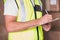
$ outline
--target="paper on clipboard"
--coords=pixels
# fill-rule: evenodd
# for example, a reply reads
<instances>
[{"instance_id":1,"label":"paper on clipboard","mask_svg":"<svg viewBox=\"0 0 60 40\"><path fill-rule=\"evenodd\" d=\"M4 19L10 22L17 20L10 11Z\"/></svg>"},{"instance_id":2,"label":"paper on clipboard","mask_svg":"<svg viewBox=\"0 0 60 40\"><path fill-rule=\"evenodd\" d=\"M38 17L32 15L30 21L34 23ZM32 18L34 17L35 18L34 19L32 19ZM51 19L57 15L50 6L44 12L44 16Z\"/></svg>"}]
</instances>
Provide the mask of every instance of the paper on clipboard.
<instances>
[{"instance_id":1,"label":"paper on clipboard","mask_svg":"<svg viewBox=\"0 0 60 40\"><path fill-rule=\"evenodd\" d=\"M54 22L60 20L60 18L56 18L51 21L52 22L44 23L46 24ZM42 25L44 25L43 23Z\"/></svg>"},{"instance_id":2,"label":"paper on clipboard","mask_svg":"<svg viewBox=\"0 0 60 40\"><path fill-rule=\"evenodd\" d=\"M60 18L56 18L54 19L50 22L49 23L56 21L59 21L60 19Z\"/></svg>"},{"instance_id":3,"label":"paper on clipboard","mask_svg":"<svg viewBox=\"0 0 60 40\"><path fill-rule=\"evenodd\" d=\"M52 5L56 5L57 4L57 0L50 0L50 4Z\"/></svg>"}]
</instances>

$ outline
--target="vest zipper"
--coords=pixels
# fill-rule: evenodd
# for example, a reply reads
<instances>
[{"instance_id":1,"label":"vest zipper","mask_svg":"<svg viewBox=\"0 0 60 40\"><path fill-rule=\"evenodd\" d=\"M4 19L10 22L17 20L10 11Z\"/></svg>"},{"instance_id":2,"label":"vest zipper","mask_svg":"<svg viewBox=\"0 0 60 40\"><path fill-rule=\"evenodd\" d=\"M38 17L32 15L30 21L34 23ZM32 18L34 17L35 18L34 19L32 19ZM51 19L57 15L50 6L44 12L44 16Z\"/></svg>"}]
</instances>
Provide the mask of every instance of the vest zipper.
<instances>
[{"instance_id":1,"label":"vest zipper","mask_svg":"<svg viewBox=\"0 0 60 40\"><path fill-rule=\"evenodd\" d=\"M32 1L30 0L30 1L32 5L34 10L34 13L35 17L34 15L35 19L37 19L37 16L35 6L35 0L34 3L34 7ZM37 40L39 40L39 33L38 26L36 26L37 34Z\"/></svg>"},{"instance_id":2,"label":"vest zipper","mask_svg":"<svg viewBox=\"0 0 60 40\"><path fill-rule=\"evenodd\" d=\"M38 40L39 40L39 33L38 26L36 27L37 31L37 36ZM36 11L34 6L34 9L35 19L37 19L37 16Z\"/></svg>"}]
</instances>

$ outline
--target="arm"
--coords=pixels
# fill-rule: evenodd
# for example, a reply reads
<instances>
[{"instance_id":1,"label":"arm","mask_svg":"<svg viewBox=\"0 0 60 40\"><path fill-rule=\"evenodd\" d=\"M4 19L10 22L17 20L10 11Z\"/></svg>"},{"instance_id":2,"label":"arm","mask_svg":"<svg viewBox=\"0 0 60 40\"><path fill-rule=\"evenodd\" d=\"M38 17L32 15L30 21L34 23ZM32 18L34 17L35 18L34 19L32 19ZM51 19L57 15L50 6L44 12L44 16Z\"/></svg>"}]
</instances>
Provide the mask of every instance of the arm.
<instances>
[{"instance_id":1,"label":"arm","mask_svg":"<svg viewBox=\"0 0 60 40\"><path fill-rule=\"evenodd\" d=\"M39 19L29 21L25 22L16 22L16 16L13 16L5 15L5 22L7 31L10 32L22 30L30 28L35 26L42 25L51 21L51 15L46 15ZM44 21L44 19L45 19L45 20ZM49 20L49 21L48 22L48 20Z\"/></svg>"},{"instance_id":2,"label":"arm","mask_svg":"<svg viewBox=\"0 0 60 40\"><path fill-rule=\"evenodd\" d=\"M51 17L52 19L51 15L46 15L43 17L39 19L33 20L26 22L16 22L16 18L18 10L18 9L14 0L7 0L4 5L4 14L6 27L7 31L10 32L22 30L30 28L35 26L42 25L49 22L50 20L51 22ZM11 4L11 5L10 6L10 4ZM11 16L10 17L10 15L11 15ZM49 21L48 22L48 20L49 20Z\"/></svg>"},{"instance_id":3,"label":"arm","mask_svg":"<svg viewBox=\"0 0 60 40\"><path fill-rule=\"evenodd\" d=\"M6 27L7 31L10 32L22 30L30 28L33 26L37 26L38 24L38 22L37 24L38 20L34 20L26 22L16 22L16 16L11 16L5 15L5 19Z\"/></svg>"}]
</instances>

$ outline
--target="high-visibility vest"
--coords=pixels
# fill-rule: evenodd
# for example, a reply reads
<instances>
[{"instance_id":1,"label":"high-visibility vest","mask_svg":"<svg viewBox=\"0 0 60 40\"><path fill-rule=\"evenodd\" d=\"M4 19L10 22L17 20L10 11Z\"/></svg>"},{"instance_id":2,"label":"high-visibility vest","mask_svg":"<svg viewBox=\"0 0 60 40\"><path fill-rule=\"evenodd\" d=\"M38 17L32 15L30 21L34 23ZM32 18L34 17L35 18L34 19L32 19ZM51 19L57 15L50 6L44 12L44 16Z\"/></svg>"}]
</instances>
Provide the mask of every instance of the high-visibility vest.
<instances>
[{"instance_id":1,"label":"high-visibility vest","mask_svg":"<svg viewBox=\"0 0 60 40\"><path fill-rule=\"evenodd\" d=\"M7 0L4 0L4 4L5 2Z\"/></svg>"},{"instance_id":2,"label":"high-visibility vest","mask_svg":"<svg viewBox=\"0 0 60 40\"><path fill-rule=\"evenodd\" d=\"M18 31L18 32L10 32L8 33L8 40L38 40L38 36L39 36L39 40L43 40L43 31L42 31L42 26L38 26L38 34L37 34L37 28L35 27L21 31ZM35 14L34 14L34 9L32 4L30 0L16 0L17 4L18 4L18 15L17 15L17 22L26 22L26 21L35 20ZM42 12L39 11L36 11L36 14L37 14L37 18L39 18L42 17ZM36 5L40 5L38 0L37 0L34 1ZM23 15L23 14L25 14ZM39 34L39 35L38 35Z\"/></svg>"}]
</instances>

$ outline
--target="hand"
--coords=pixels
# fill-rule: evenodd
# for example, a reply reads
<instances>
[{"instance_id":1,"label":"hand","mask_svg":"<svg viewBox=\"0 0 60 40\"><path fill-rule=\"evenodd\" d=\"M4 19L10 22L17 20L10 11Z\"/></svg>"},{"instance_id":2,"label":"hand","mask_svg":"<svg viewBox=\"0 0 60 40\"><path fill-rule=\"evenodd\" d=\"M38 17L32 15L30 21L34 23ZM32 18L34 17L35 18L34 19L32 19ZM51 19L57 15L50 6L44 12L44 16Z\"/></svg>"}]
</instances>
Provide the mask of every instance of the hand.
<instances>
[{"instance_id":1,"label":"hand","mask_svg":"<svg viewBox=\"0 0 60 40\"><path fill-rule=\"evenodd\" d=\"M49 31L51 28L51 23L49 23L44 25L43 26L43 30L45 31Z\"/></svg>"},{"instance_id":2,"label":"hand","mask_svg":"<svg viewBox=\"0 0 60 40\"><path fill-rule=\"evenodd\" d=\"M43 25L44 24L48 23L52 21L52 15L46 14L44 16L40 18L40 20L39 24Z\"/></svg>"}]
</instances>

